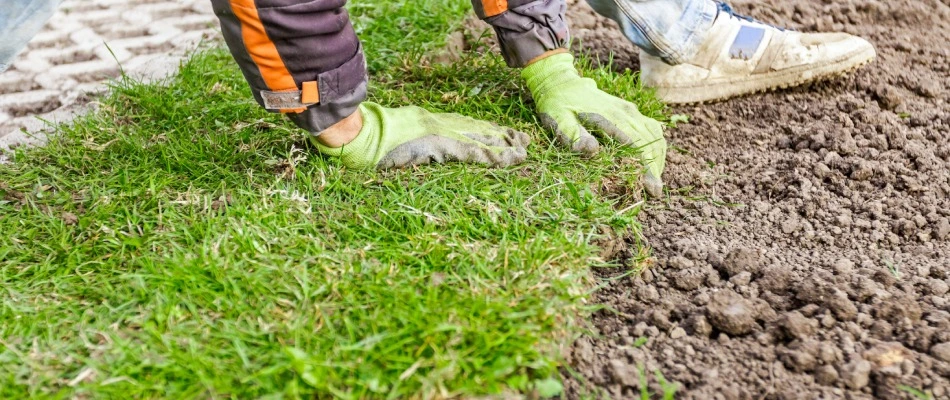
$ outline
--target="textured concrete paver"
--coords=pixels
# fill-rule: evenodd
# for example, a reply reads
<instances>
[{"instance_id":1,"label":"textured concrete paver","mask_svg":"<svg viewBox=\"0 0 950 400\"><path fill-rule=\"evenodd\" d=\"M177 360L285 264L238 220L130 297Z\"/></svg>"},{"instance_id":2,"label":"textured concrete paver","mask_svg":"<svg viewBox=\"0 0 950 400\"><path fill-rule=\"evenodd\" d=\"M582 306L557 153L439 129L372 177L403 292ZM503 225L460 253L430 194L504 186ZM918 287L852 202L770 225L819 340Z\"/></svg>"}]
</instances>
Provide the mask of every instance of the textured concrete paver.
<instances>
[{"instance_id":1,"label":"textured concrete paver","mask_svg":"<svg viewBox=\"0 0 950 400\"><path fill-rule=\"evenodd\" d=\"M133 78L145 80L162 78L176 71L181 59L201 42L218 36L217 22L208 0L65 0L40 34L35 37L13 63L9 70L0 74L0 149L15 145L42 142L44 121L55 122L67 121L90 107L90 99L105 90L107 81L119 76L120 68Z\"/></svg>"}]
</instances>

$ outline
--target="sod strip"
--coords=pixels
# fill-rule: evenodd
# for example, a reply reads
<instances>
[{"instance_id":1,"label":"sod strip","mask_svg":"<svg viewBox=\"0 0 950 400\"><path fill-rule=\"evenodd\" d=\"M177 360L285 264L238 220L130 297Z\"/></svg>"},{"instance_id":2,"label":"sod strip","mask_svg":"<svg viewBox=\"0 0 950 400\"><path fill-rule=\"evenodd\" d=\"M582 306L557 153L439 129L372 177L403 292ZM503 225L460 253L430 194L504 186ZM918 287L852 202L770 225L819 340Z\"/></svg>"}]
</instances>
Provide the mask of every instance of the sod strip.
<instances>
[{"instance_id":1,"label":"sod strip","mask_svg":"<svg viewBox=\"0 0 950 400\"><path fill-rule=\"evenodd\" d=\"M426 48L409 35L387 35L375 18L383 13L447 31L459 18L436 19L462 10L446 1L421 1L437 12L422 14L377 2L353 12L371 54L398 61L375 67L372 99L389 106L412 104L492 120L524 130L534 138L527 164L503 170L453 164L389 172L348 171L307 147L305 135L277 115L265 113L256 105L229 55L221 49L197 55L164 85L118 81L97 112L58 129L45 148L18 149L0 169L0 397L184 398L289 396L344 398L477 395L513 390L556 394L560 349L583 329L582 318L592 307L584 302L593 285L589 267L604 265L593 242L606 235L637 234L638 173L635 151L608 146L595 158L581 159L556 147L538 127L520 80L497 56L472 56L449 66L422 66L399 56ZM612 92L652 105L632 76L587 70ZM630 188L628 193L603 189L619 185ZM659 116L659 105L643 112Z\"/></svg>"}]
</instances>

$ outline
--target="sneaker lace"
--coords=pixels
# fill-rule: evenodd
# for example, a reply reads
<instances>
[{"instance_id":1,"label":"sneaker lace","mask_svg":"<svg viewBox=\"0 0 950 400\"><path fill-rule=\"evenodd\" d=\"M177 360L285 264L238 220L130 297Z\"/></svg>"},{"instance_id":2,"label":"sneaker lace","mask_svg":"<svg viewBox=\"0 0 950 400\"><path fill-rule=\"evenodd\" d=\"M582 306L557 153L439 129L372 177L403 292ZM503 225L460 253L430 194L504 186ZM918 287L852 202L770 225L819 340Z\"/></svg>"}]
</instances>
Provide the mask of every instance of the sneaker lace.
<instances>
[{"instance_id":1,"label":"sneaker lace","mask_svg":"<svg viewBox=\"0 0 950 400\"><path fill-rule=\"evenodd\" d=\"M763 22L748 16L743 15L736 12L733 9L730 5L723 1L717 1L718 8L720 12L725 13L733 17L743 20L772 27L781 31L785 31L787 29L781 27L766 23Z\"/></svg>"}]
</instances>

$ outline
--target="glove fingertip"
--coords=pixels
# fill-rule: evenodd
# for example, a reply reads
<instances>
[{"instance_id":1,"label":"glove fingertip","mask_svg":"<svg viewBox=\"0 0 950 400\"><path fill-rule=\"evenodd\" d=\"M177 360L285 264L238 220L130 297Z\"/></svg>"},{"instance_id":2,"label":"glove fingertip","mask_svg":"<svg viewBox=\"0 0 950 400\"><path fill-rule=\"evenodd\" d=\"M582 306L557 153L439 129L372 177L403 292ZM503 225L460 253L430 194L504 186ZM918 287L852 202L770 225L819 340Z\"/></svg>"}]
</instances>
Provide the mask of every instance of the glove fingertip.
<instances>
[{"instance_id":1,"label":"glove fingertip","mask_svg":"<svg viewBox=\"0 0 950 400\"><path fill-rule=\"evenodd\" d=\"M507 131L507 135L509 139L510 144L520 147L526 147L530 144L531 140L529 135L523 132L510 128Z\"/></svg>"},{"instance_id":2,"label":"glove fingertip","mask_svg":"<svg viewBox=\"0 0 950 400\"><path fill-rule=\"evenodd\" d=\"M596 154L600 148L597 139L587 131L584 127L580 127L580 133L578 139L576 140L570 145L573 151L579 153L589 156ZM568 138L564 137L562 141Z\"/></svg>"},{"instance_id":3,"label":"glove fingertip","mask_svg":"<svg viewBox=\"0 0 950 400\"><path fill-rule=\"evenodd\" d=\"M546 113L540 113L539 116L540 122L542 127L549 130L554 131L561 131L557 120L550 115Z\"/></svg>"},{"instance_id":4,"label":"glove fingertip","mask_svg":"<svg viewBox=\"0 0 950 400\"><path fill-rule=\"evenodd\" d=\"M664 185L661 179L652 172L648 171L642 175L642 179L643 185L649 196L656 198L660 198L662 197Z\"/></svg>"},{"instance_id":5,"label":"glove fingertip","mask_svg":"<svg viewBox=\"0 0 950 400\"><path fill-rule=\"evenodd\" d=\"M506 156L500 166L505 167L521 164L527 160L527 150L523 147L516 147L510 149L507 158Z\"/></svg>"}]
</instances>

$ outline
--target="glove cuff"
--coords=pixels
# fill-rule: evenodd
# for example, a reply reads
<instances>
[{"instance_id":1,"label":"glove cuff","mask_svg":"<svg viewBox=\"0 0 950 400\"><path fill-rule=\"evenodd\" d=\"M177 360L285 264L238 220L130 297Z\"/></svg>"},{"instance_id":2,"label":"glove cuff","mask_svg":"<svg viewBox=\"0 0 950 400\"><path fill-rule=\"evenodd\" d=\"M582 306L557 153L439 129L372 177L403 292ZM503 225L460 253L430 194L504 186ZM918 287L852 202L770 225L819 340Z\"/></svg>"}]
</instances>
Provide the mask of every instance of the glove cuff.
<instances>
[{"instance_id":1,"label":"glove cuff","mask_svg":"<svg viewBox=\"0 0 950 400\"><path fill-rule=\"evenodd\" d=\"M541 96L559 83L563 83L565 78L572 77L580 77L574 65L574 57L569 53L563 53L561 54L555 54L537 61L526 67L521 71L521 75L525 79L530 91L535 98Z\"/></svg>"},{"instance_id":2,"label":"glove cuff","mask_svg":"<svg viewBox=\"0 0 950 400\"><path fill-rule=\"evenodd\" d=\"M362 117L362 127L357 136L350 142L338 148L328 147L318 142L315 135L311 136L311 142L322 154L333 157L340 157L345 166L365 169L375 167L377 154L374 150L379 147L381 132L381 119L382 107L377 104L369 102L364 102L357 107Z\"/></svg>"}]
</instances>

